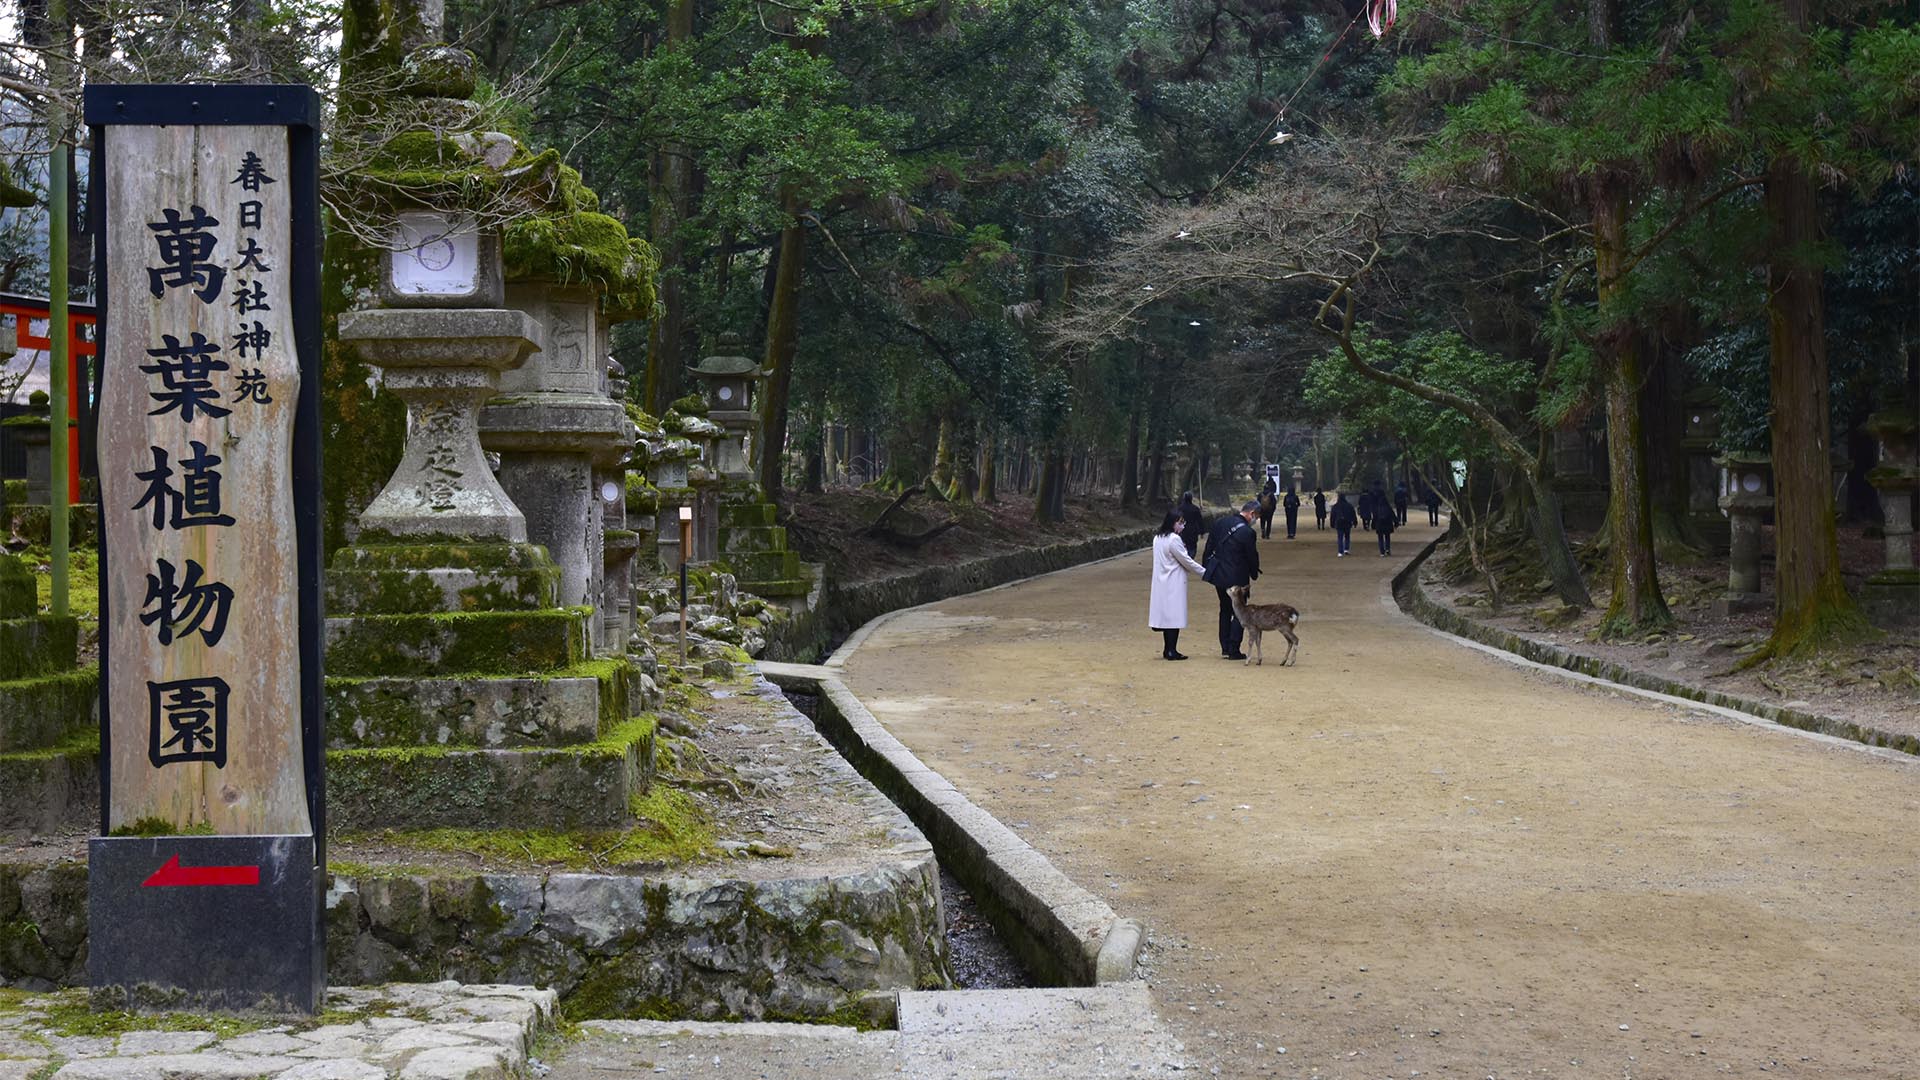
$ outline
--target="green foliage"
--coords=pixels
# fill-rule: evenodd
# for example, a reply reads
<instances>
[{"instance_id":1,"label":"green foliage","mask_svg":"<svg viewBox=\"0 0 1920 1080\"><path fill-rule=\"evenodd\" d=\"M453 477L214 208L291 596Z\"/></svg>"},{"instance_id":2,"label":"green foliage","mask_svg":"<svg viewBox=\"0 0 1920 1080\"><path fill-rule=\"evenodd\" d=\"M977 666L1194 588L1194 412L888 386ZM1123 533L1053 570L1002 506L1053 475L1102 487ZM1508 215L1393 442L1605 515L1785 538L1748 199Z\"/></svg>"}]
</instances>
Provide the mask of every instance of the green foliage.
<instances>
[{"instance_id":1,"label":"green foliage","mask_svg":"<svg viewBox=\"0 0 1920 1080\"><path fill-rule=\"evenodd\" d=\"M1404 391L1377 383L1356 371L1342 352L1334 349L1312 362L1303 381L1303 401L1319 415L1339 418L1345 425L1385 437L1418 462L1456 462L1495 456L1484 430L1463 414L1431 404ZM1522 417L1536 377L1530 365L1476 348L1454 331L1419 333L1401 342L1356 332L1355 346L1370 365L1478 401L1505 419Z\"/></svg>"}]
</instances>

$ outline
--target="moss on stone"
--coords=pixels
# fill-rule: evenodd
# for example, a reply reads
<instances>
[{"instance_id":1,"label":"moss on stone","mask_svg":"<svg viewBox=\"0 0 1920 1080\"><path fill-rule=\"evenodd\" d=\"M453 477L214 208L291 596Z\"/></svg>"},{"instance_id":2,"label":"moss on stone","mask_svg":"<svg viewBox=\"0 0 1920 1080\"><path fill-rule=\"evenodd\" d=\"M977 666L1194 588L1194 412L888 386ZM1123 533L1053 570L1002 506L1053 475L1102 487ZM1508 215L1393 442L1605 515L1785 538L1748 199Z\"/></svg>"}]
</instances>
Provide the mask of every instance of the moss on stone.
<instances>
[{"instance_id":1,"label":"moss on stone","mask_svg":"<svg viewBox=\"0 0 1920 1080\"><path fill-rule=\"evenodd\" d=\"M597 195L584 184L577 170L560 164L552 197L541 211L509 223L502 231L504 265L510 280L542 280L564 285L588 285L603 293L603 304L610 315L629 318L650 316L655 303L654 276L659 264L651 244L630 236L622 222L601 212Z\"/></svg>"},{"instance_id":2,"label":"moss on stone","mask_svg":"<svg viewBox=\"0 0 1920 1080\"><path fill-rule=\"evenodd\" d=\"M132 823L115 828L109 835L116 837L152 837L198 835L215 835L211 825L205 822L182 829L166 819L155 817L137 819Z\"/></svg>"},{"instance_id":3,"label":"moss on stone","mask_svg":"<svg viewBox=\"0 0 1920 1080\"><path fill-rule=\"evenodd\" d=\"M328 634L328 668L344 675L526 675L569 668L583 661L586 649L586 620L593 612L589 607L533 611L440 613L361 616L339 622Z\"/></svg>"},{"instance_id":4,"label":"moss on stone","mask_svg":"<svg viewBox=\"0 0 1920 1080\"><path fill-rule=\"evenodd\" d=\"M41 1016L32 1026L48 1034L61 1037L116 1037L133 1031L208 1031L219 1039L233 1038L268 1026L269 1020L218 1014L178 1012L133 1013L114 1010L97 1010L92 1006L87 990L75 989L35 995L20 1004Z\"/></svg>"}]
</instances>

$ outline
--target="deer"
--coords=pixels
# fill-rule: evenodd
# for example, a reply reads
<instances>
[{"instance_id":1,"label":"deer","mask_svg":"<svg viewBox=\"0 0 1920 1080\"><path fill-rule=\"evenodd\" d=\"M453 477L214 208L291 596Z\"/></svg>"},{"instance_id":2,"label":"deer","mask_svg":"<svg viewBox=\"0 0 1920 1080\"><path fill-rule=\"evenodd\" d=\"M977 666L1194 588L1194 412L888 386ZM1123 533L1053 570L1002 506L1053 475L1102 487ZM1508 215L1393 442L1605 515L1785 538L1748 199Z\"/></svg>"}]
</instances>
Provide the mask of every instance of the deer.
<instances>
[{"instance_id":1,"label":"deer","mask_svg":"<svg viewBox=\"0 0 1920 1080\"><path fill-rule=\"evenodd\" d=\"M1296 662L1298 639L1294 631L1300 617L1298 610L1287 604L1250 604L1250 585L1232 586L1227 590L1234 614L1245 630L1252 646L1247 664L1263 663L1261 640L1263 631L1277 631L1288 640L1288 648L1280 663L1281 667Z\"/></svg>"}]
</instances>

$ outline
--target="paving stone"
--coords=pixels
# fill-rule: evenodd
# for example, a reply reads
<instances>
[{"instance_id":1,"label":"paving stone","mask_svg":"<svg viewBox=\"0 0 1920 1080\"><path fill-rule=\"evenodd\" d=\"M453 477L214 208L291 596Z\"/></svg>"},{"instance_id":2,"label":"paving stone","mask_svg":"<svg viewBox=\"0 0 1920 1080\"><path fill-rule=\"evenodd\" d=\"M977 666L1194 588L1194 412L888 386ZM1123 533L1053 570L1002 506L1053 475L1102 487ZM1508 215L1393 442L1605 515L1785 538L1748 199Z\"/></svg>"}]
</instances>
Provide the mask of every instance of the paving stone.
<instances>
[{"instance_id":1,"label":"paving stone","mask_svg":"<svg viewBox=\"0 0 1920 1080\"><path fill-rule=\"evenodd\" d=\"M41 1060L0 1060L0 1080L27 1080L36 1071L44 1067Z\"/></svg>"},{"instance_id":2,"label":"paving stone","mask_svg":"<svg viewBox=\"0 0 1920 1080\"><path fill-rule=\"evenodd\" d=\"M240 1054L286 1054L295 1050L305 1049L312 1044L300 1038L281 1032L253 1032L230 1039L220 1044L216 1049L224 1052Z\"/></svg>"},{"instance_id":3,"label":"paving stone","mask_svg":"<svg viewBox=\"0 0 1920 1080\"><path fill-rule=\"evenodd\" d=\"M446 1047L474 1047L477 1039L467 1035L455 1033L449 1028L415 1024L411 1029L394 1032L383 1039L374 1049L374 1056L384 1058L410 1051Z\"/></svg>"},{"instance_id":4,"label":"paving stone","mask_svg":"<svg viewBox=\"0 0 1920 1080\"><path fill-rule=\"evenodd\" d=\"M364 1021L345 1024L322 1025L307 1031L296 1033L296 1037L310 1044L314 1044L332 1041L337 1039L368 1035L369 1031Z\"/></svg>"},{"instance_id":5,"label":"paving stone","mask_svg":"<svg viewBox=\"0 0 1920 1080\"><path fill-rule=\"evenodd\" d=\"M58 1055L70 1059L82 1059L109 1056L113 1054L115 1049L115 1039L108 1037L46 1035L46 1042Z\"/></svg>"},{"instance_id":6,"label":"paving stone","mask_svg":"<svg viewBox=\"0 0 1920 1080\"><path fill-rule=\"evenodd\" d=\"M451 1024L436 1028L437 1031L485 1041L519 1053L526 1051L527 1028L520 1024L501 1022L480 1022L482 1023Z\"/></svg>"},{"instance_id":7,"label":"paving stone","mask_svg":"<svg viewBox=\"0 0 1920 1080\"><path fill-rule=\"evenodd\" d=\"M36 1037L24 1033L0 1032L0 1058L26 1058L43 1059L51 1055L53 1051L47 1044Z\"/></svg>"},{"instance_id":8,"label":"paving stone","mask_svg":"<svg viewBox=\"0 0 1920 1080\"><path fill-rule=\"evenodd\" d=\"M208 1031L131 1031L120 1036L116 1052L118 1056L126 1056L150 1054L187 1054L201 1049L216 1041L215 1033Z\"/></svg>"},{"instance_id":9,"label":"paving stone","mask_svg":"<svg viewBox=\"0 0 1920 1080\"><path fill-rule=\"evenodd\" d=\"M367 1039L342 1037L315 1043L299 1050L292 1051L290 1056L308 1059L363 1059L372 1054L374 1043Z\"/></svg>"},{"instance_id":10,"label":"paving stone","mask_svg":"<svg viewBox=\"0 0 1920 1080\"><path fill-rule=\"evenodd\" d=\"M388 1080L388 1071L383 1067L362 1061L342 1061L309 1061L280 1074L273 1080Z\"/></svg>"},{"instance_id":11,"label":"paving stone","mask_svg":"<svg viewBox=\"0 0 1920 1080\"><path fill-rule=\"evenodd\" d=\"M511 1074L506 1052L496 1049L439 1048L425 1050L407 1062L398 1075L400 1080L506 1080Z\"/></svg>"},{"instance_id":12,"label":"paving stone","mask_svg":"<svg viewBox=\"0 0 1920 1080\"><path fill-rule=\"evenodd\" d=\"M181 1055L156 1055L128 1058L97 1058L69 1063L53 1074L53 1080L251 1080L284 1072L300 1062L287 1057L200 1053Z\"/></svg>"}]
</instances>

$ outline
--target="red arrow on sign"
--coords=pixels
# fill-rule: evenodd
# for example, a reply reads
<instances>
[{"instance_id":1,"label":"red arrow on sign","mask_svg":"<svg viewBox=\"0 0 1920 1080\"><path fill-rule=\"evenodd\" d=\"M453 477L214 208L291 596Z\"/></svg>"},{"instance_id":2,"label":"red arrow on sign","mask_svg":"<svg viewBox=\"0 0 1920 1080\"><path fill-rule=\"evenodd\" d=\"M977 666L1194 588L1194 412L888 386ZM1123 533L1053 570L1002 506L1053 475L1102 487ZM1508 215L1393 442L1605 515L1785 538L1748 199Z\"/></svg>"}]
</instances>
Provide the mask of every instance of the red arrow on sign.
<instances>
[{"instance_id":1,"label":"red arrow on sign","mask_svg":"<svg viewBox=\"0 0 1920 1080\"><path fill-rule=\"evenodd\" d=\"M220 866L187 868L181 866L177 853L142 883L142 887L199 886L255 886L259 884L260 870L259 866Z\"/></svg>"}]
</instances>

